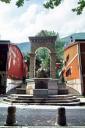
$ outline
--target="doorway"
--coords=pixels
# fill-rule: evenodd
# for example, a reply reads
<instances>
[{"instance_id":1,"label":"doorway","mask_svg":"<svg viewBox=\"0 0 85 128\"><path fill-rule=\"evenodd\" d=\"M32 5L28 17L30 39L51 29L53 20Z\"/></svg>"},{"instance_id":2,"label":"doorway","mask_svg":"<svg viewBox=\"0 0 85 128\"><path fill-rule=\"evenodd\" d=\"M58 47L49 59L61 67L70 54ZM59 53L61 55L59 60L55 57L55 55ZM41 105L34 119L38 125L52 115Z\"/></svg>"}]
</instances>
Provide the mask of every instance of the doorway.
<instances>
[{"instance_id":1,"label":"doorway","mask_svg":"<svg viewBox=\"0 0 85 128\"><path fill-rule=\"evenodd\" d=\"M8 44L6 44L2 43L4 44L0 43L0 94L5 94L6 92L6 79L7 81L6 75L7 61L7 56L8 48Z\"/></svg>"}]
</instances>

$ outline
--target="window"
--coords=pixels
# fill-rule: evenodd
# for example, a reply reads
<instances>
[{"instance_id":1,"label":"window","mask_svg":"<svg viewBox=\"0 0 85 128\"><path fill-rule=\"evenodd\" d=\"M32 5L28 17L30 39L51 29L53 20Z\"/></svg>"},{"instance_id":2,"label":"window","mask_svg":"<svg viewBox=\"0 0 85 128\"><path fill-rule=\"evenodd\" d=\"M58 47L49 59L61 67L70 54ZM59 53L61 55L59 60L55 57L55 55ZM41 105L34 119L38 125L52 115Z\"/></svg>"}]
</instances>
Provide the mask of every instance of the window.
<instances>
[{"instance_id":1,"label":"window","mask_svg":"<svg viewBox=\"0 0 85 128\"><path fill-rule=\"evenodd\" d=\"M66 66L69 59L69 55L67 55L65 63L65 67Z\"/></svg>"},{"instance_id":2,"label":"window","mask_svg":"<svg viewBox=\"0 0 85 128\"><path fill-rule=\"evenodd\" d=\"M66 72L66 76L67 78L70 74L71 76L71 69L69 68Z\"/></svg>"},{"instance_id":3,"label":"window","mask_svg":"<svg viewBox=\"0 0 85 128\"><path fill-rule=\"evenodd\" d=\"M69 55L67 55L66 60L67 63L69 59Z\"/></svg>"},{"instance_id":4,"label":"window","mask_svg":"<svg viewBox=\"0 0 85 128\"><path fill-rule=\"evenodd\" d=\"M66 60L64 64L65 64L66 67Z\"/></svg>"}]
</instances>

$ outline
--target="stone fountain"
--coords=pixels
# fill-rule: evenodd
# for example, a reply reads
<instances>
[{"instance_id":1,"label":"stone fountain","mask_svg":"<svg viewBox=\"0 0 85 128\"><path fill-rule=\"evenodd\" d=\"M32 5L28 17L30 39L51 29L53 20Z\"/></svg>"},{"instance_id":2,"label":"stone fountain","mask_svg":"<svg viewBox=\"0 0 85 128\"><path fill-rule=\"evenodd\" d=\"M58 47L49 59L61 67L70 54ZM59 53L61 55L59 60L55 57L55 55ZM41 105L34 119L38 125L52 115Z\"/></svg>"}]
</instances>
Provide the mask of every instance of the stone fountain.
<instances>
[{"instance_id":1,"label":"stone fountain","mask_svg":"<svg viewBox=\"0 0 85 128\"><path fill-rule=\"evenodd\" d=\"M57 95L58 93L58 91L57 80L54 80L50 78L47 78L47 76L46 72L42 69L43 70L39 70L39 72L37 74L37 78L34 78L35 84L35 89L33 91L33 96L36 97L48 97L48 95L53 95L51 94Z\"/></svg>"}]
</instances>

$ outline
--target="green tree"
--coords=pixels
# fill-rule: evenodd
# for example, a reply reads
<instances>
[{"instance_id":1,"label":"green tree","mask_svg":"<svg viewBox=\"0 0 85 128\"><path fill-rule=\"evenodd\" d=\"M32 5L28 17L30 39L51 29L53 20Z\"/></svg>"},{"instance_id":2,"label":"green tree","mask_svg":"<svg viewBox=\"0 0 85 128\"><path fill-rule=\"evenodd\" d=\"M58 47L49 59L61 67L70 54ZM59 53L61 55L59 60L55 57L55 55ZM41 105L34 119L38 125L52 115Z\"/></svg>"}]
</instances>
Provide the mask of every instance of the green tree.
<instances>
[{"instance_id":1,"label":"green tree","mask_svg":"<svg viewBox=\"0 0 85 128\"><path fill-rule=\"evenodd\" d=\"M60 4L61 4L61 2L65 1L63 0L46 0L46 2L47 3L43 4L45 8L51 8L52 9ZM85 0L79 0L78 3L77 7L73 8L72 11L77 13L77 15L80 15L83 11L83 10L85 7ZM16 0L16 5L19 7L23 6L25 1L27 0ZM12 1L10 0L0 0L2 2L9 3ZM45 0L43 0L43 1L44 1Z\"/></svg>"},{"instance_id":2,"label":"green tree","mask_svg":"<svg viewBox=\"0 0 85 128\"><path fill-rule=\"evenodd\" d=\"M28 55L27 53L24 57L24 59L27 63L28 67L28 71L29 71L30 59L29 53Z\"/></svg>"},{"instance_id":3,"label":"green tree","mask_svg":"<svg viewBox=\"0 0 85 128\"><path fill-rule=\"evenodd\" d=\"M50 60L49 51L45 48L39 48L36 53L36 58L37 56L38 60L40 60L42 67L43 68L48 70L50 65Z\"/></svg>"},{"instance_id":4,"label":"green tree","mask_svg":"<svg viewBox=\"0 0 85 128\"><path fill-rule=\"evenodd\" d=\"M63 42L58 36L57 42L56 40L55 47L56 47L55 50L56 50L57 62L58 63L60 64L59 68L56 69L56 78L59 78L60 77L60 73L62 70L63 64L64 52L64 48L65 42Z\"/></svg>"},{"instance_id":5,"label":"green tree","mask_svg":"<svg viewBox=\"0 0 85 128\"><path fill-rule=\"evenodd\" d=\"M63 61L64 53L64 48L65 42L64 42L60 39L59 38L56 42L56 46L55 44L56 48L55 47L56 52L57 60L59 63Z\"/></svg>"},{"instance_id":6,"label":"green tree","mask_svg":"<svg viewBox=\"0 0 85 128\"><path fill-rule=\"evenodd\" d=\"M40 37L45 36L43 37L48 36L56 36L57 34L53 31L42 30L36 35L38 36L42 36Z\"/></svg>"},{"instance_id":7,"label":"green tree","mask_svg":"<svg viewBox=\"0 0 85 128\"><path fill-rule=\"evenodd\" d=\"M39 72L43 71L43 73L48 74L46 76L50 77L50 58L49 51L45 48L39 48L36 53L36 62L37 62L37 59L38 59L38 62L41 62L37 64L37 63L36 64L36 73L37 75L37 71L41 71ZM41 70L38 70L39 69Z\"/></svg>"},{"instance_id":8,"label":"green tree","mask_svg":"<svg viewBox=\"0 0 85 128\"><path fill-rule=\"evenodd\" d=\"M44 5L45 8L51 8L52 9L60 4L61 4L61 2L65 1L63 0L47 0L45 4ZM80 15L85 7L85 0L79 0L78 3L77 7L73 8L72 11L77 13L77 15Z\"/></svg>"},{"instance_id":9,"label":"green tree","mask_svg":"<svg viewBox=\"0 0 85 128\"><path fill-rule=\"evenodd\" d=\"M38 55L37 57L36 55L36 70L35 68L36 71L40 68L41 60Z\"/></svg>"},{"instance_id":10,"label":"green tree","mask_svg":"<svg viewBox=\"0 0 85 128\"><path fill-rule=\"evenodd\" d=\"M23 6L24 5L24 1L26 0L16 0L16 6L19 7ZM13 0L0 0L2 2L9 3Z\"/></svg>"}]
</instances>

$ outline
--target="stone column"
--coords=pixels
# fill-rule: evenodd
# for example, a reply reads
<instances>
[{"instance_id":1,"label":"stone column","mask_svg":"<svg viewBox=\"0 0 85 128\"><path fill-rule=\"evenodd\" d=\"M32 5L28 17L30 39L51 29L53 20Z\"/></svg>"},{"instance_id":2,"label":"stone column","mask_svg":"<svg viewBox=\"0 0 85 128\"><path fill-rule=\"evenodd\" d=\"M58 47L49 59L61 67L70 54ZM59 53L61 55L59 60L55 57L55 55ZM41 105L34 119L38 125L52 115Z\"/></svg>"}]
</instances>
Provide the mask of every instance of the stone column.
<instances>
[{"instance_id":1,"label":"stone column","mask_svg":"<svg viewBox=\"0 0 85 128\"><path fill-rule=\"evenodd\" d=\"M50 53L51 58L50 65L50 74L51 78L55 79L56 77L56 53Z\"/></svg>"},{"instance_id":2,"label":"stone column","mask_svg":"<svg viewBox=\"0 0 85 128\"><path fill-rule=\"evenodd\" d=\"M34 78L35 76L35 54L31 53L30 54L30 67L29 71L30 69L29 76L30 78Z\"/></svg>"}]
</instances>

